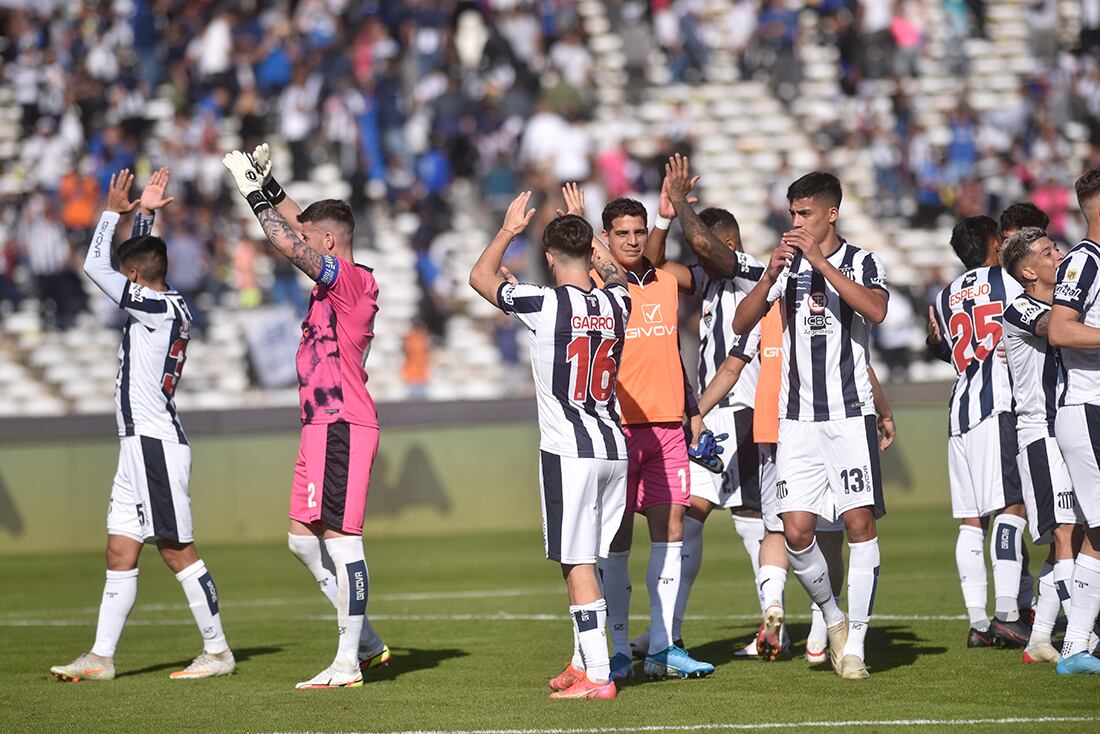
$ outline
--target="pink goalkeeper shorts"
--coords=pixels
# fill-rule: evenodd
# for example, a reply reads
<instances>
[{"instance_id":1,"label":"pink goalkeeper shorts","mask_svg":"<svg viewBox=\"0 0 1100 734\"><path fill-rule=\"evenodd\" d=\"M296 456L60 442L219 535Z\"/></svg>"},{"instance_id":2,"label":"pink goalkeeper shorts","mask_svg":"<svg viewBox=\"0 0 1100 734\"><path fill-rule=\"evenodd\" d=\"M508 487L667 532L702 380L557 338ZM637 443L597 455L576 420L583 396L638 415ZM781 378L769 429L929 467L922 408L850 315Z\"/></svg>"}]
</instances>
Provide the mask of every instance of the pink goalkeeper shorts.
<instances>
[{"instance_id":1,"label":"pink goalkeeper shorts","mask_svg":"<svg viewBox=\"0 0 1100 734\"><path fill-rule=\"evenodd\" d=\"M379 439L379 428L337 422L329 424L310 424L302 426L301 441L295 469L290 501L289 518L308 524L321 523L324 527L361 536L372 465L377 451Z\"/></svg>"}]
</instances>

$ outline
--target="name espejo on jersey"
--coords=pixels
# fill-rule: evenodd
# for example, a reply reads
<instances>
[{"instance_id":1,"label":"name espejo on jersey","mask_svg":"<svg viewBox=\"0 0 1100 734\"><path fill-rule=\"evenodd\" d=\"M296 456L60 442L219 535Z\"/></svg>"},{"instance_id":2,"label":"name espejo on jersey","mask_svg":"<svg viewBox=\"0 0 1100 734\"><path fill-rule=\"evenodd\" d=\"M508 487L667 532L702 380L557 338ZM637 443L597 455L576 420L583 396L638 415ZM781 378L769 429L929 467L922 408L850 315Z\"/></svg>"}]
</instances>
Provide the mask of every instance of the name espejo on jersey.
<instances>
[{"instance_id":1,"label":"name espejo on jersey","mask_svg":"<svg viewBox=\"0 0 1100 734\"><path fill-rule=\"evenodd\" d=\"M546 287L528 284L503 283L497 293L497 301L501 309L516 316L529 330L529 350L537 398L541 449L562 457L625 459L627 455L616 402L616 384L631 301L626 287L613 286L586 291L573 286Z\"/></svg>"},{"instance_id":2,"label":"name espejo on jersey","mask_svg":"<svg viewBox=\"0 0 1100 734\"><path fill-rule=\"evenodd\" d=\"M959 435L966 432L994 413L1011 412L1013 408L1012 388L1007 365L995 356L995 351L1002 338L1004 307L1023 292L1021 286L999 266L983 266L963 273L940 292L933 307L940 331L949 351L949 360L958 374L950 398L949 435Z\"/></svg>"}]
</instances>

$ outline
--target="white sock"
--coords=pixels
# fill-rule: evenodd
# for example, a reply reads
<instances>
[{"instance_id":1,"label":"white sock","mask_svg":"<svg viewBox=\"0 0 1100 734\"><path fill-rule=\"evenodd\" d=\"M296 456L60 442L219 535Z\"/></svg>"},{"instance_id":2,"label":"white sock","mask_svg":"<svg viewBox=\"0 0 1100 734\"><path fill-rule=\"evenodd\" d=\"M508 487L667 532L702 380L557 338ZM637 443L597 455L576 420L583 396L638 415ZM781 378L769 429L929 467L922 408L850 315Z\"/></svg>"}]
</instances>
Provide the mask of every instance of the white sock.
<instances>
[{"instance_id":1,"label":"white sock","mask_svg":"<svg viewBox=\"0 0 1100 734\"><path fill-rule=\"evenodd\" d=\"M582 656L582 666L573 665L586 671L589 679L595 682L606 682L610 675L610 668L606 632L607 606L604 598L591 603L569 607L573 622L575 634L578 640Z\"/></svg>"},{"instance_id":2,"label":"white sock","mask_svg":"<svg viewBox=\"0 0 1100 734\"><path fill-rule=\"evenodd\" d=\"M106 658L113 658L120 636L136 598L138 572L136 568L128 571L106 571L106 578L97 622L96 639L91 651L95 655Z\"/></svg>"},{"instance_id":3,"label":"white sock","mask_svg":"<svg viewBox=\"0 0 1100 734\"><path fill-rule=\"evenodd\" d=\"M825 624L824 617L819 605L813 601L811 608L811 626L807 638L807 647L811 647L811 642L816 644L812 645L815 650L823 648L827 645L827 625Z\"/></svg>"},{"instance_id":4,"label":"white sock","mask_svg":"<svg viewBox=\"0 0 1100 734\"><path fill-rule=\"evenodd\" d=\"M760 589L759 582L759 574L760 570L759 561L760 550L765 534L765 526L762 518L744 517L733 515L732 517L736 532L741 539L750 560L762 614L766 608L766 602Z\"/></svg>"},{"instance_id":5,"label":"white sock","mask_svg":"<svg viewBox=\"0 0 1100 734\"><path fill-rule=\"evenodd\" d=\"M359 642L367 604L369 582L361 538L357 535L325 539L325 546L336 567L337 595L336 607L339 632L339 640L336 661L357 667Z\"/></svg>"},{"instance_id":6,"label":"white sock","mask_svg":"<svg viewBox=\"0 0 1100 734\"><path fill-rule=\"evenodd\" d=\"M1079 552L1075 562L1073 578L1073 592L1071 598L1071 607L1061 655L1065 658L1082 651L1087 651L1089 636L1093 629L1100 611L1100 560Z\"/></svg>"},{"instance_id":7,"label":"white sock","mask_svg":"<svg viewBox=\"0 0 1100 734\"><path fill-rule=\"evenodd\" d=\"M607 558L599 561L600 574L607 608L607 616L611 634L613 654L623 654L630 658L629 633L628 620L632 588L630 580L628 564L630 551L610 552Z\"/></svg>"},{"instance_id":8,"label":"white sock","mask_svg":"<svg viewBox=\"0 0 1100 734\"><path fill-rule=\"evenodd\" d=\"M1049 563L1044 563L1038 579L1039 596L1029 644L1050 643L1051 634L1057 619L1060 608L1060 602L1054 582L1054 566Z\"/></svg>"},{"instance_id":9,"label":"white sock","mask_svg":"<svg viewBox=\"0 0 1100 734\"><path fill-rule=\"evenodd\" d=\"M220 618L217 589L210 573L206 569L204 562L200 559L175 575L182 587L197 625L204 641L204 650L209 653L218 654L229 649Z\"/></svg>"},{"instance_id":10,"label":"white sock","mask_svg":"<svg viewBox=\"0 0 1100 734\"><path fill-rule=\"evenodd\" d=\"M689 516L685 516L683 522L683 537L681 555L681 567L680 582L674 609L672 628L672 640L682 639L682 624L691 590L701 566L703 543L702 535L704 524L698 520Z\"/></svg>"},{"instance_id":11,"label":"white sock","mask_svg":"<svg viewBox=\"0 0 1100 734\"><path fill-rule=\"evenodd\" d=\"M843 621L843 615L832 594L827 564L815 538L808 548L795 552L787 545L787 551L792 570L812 600L818 604L822 610L827 627L831 627Z\"/></svg>"},{"instance_id":12,"label":"white sock","mask_svg":"<svg viewBox=\"0 0 1100 734\"><path fill-rule=\"evenodd\" d=\"M1022 569L1017 600L1017 607L1021 610L1032 609L1036 601L1035 588L1035 579L1025 564Z\"/></svg>"},{"instance_id":13,"label":"white sock","mask_svg":"<svg viewBox=\"0 0 1100 734\"><path fill-rule=\"evenodd\" d=\"M584 670L584 660L582 652L579 634L577 627L577 620L573 618L573 637L574 647L571 665L578 670ZM571 617L574 617L574 606L570 606L570 611ZM606 611L606 603L605 608Z\"/></svg>"},{"instance_id":14,"label":"white sock","mask_svg":"<svg viewBox=\"0 0 1100 734\"><path fill-rule=\"evenodd\" d=\"M990 556L992 560L995 602L995 615L999 620L1011 622L1019 619L1017 599L1022 571L1022 535L1026 525L1025 519L1012 515L1003 514L997 516L992 524L990 536Z\"/></svg>"},{"instance_id":15,"label":"white sock","mask_svg":"<svg viewBox=\"0 0 1100 734\"><path fill-rule=\"evenodd\" d=\"M849 632L843 655L853 655L865 660L864 642L872 613L880 566L880 554L877 536L869 541L849 543L848 595Z\"/></svg>"},{"instance_id":16,"label":"white sock","mask_svg":"<svg viewBox=\"0 0 1100 734\"><path fill-rule=\"evenodd\" d=\"M984 533L980 528L960 524L956 547L956 560L964 602L967 609L971 627L983 632L989 629L989 620L986 612L987 596L987 571L985 562Z\"/></svg>"},{"instance_id":17,"label":"white sock","mask_svg":"<svg viewBox=\"0 0 1100 734\"><path fill-rule=\"evenodd\" d=\"M672 644L672 627L676 601L680 585L682 541L675 542L652 542L647 572L647 587L650 605L650 630L649 653L654 654L663 651Z\"/></svg>"},{"instance_id":18,"label":"white sock","mask_svg":"<svg viewBox=\"0 0 1100 734\"><path fill-rule=\"evenodd\" d=\"M776 604L783 606L785 587L787 576L787 570L773 565L762 565L759 570L757 577L760 594L764 600L764 608Z\"/></svg>"},{"instance_id":19,"label":"white sock","mask_svg":"<svg viewBox=\"0 0 1100 734\"><path fill-rule=\"evenodd\" d=\"M335 567L325 547L324 541L313 535L302 535L288 534L288 546L291 551L306 567L316 580L321 591L335 608L337 602L337 586L335 572Z\"/></svg>"},{"instance_id":20,"label":"white sock","mask_svg":"<svg viewBox=\"0 0 1100 734\"><path fill-rule=\"evenodd\" d=\"M1061 603L1063 611L1068 618L1071 604L1072 588L1072 584L1074 569L1074 562L1071 558L1055 561L1054 569L1053 582L1058 593L1058 597Z\"/></svg>"}]
</instances>

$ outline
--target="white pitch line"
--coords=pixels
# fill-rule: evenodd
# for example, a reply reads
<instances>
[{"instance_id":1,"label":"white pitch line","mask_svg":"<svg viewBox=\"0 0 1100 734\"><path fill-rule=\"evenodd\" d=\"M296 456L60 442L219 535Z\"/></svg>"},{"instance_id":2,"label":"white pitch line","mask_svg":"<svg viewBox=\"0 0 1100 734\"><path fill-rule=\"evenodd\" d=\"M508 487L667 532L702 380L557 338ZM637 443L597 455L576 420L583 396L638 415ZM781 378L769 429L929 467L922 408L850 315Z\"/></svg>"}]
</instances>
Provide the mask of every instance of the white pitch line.
<instances>
[{"instance_id":1,"label":"white pitch line","mask_svg":"<svg viewBox=\"0 0 1100 734\"><path fill-rule=\"evenodd\" d=\"M569 617L564 613L543 613L519 614L501 611L494 613L460 614L370 614L369 618L374 621L411 622L481 622L504 621L535 622L559 622ZM12 617L0 619L0 627L55 627L90 626L95 622L93 618L54 618ZM872 621L891 622L958 621L966 619L965 615L893 615L885 614L876 616ZM759 622L759 615L686 615L686 621L724 621ZM132 626L173 626L194 624L192 620L150 619L134 618L126 623ZM331 621L332 614L322 615L296 615L277 619L300 621ZM809 615L792 615L786 618L792 621L809 621ZM636 621L649 621L649 615L631 615L630 619ZM180 611L182 605L164 605L164 609Z\"/></svg>"},{"instance_id":2,"label":"white pitch line","mask_svg":"<svg viewBox=\"0 0 1100 734\"><path fill-rule=\"evenodd\" d=\"M623 732L669 732L720 731L749 731L815 728L827 729L861 727L977 726L984 725L1100 722L1100 717L1023 717L944 719L904 719L825 721L738 723L719 723L687 725L575 728L515 729L439 730L408 730L397 732L379 732L374 734L617 734Z\"/></svg>"}]
</instances>

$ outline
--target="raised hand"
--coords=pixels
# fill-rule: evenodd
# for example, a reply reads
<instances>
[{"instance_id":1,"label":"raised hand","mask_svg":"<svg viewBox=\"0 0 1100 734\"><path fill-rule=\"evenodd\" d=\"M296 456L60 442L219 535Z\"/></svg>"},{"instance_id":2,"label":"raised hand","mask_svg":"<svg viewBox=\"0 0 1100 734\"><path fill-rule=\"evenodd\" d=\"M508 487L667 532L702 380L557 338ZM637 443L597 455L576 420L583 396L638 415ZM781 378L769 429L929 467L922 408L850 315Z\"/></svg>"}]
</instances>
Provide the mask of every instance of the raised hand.
<instances>
[{"instance_id":1,"label":"raised hand","mask_svg":"<svg viewBox=\"0 0 1100 734\"><path fill-rule=\"evenodd\" d=\"M270 155L270 149L267 143L262 143L256 147L249 157L255 170L260 177L261 184L266 184L271 177L272 167Z\"/></svg>"},{"instance_id":2,"label":"raised hand","mask_svg":"<svg viewBox=\"0 0 1100 734\"><path fill-rule=\"evenodd\" d=\"M825 258L820 248L820 244L804 229L798 228L790 230L782 235L781 242L788 244L797 250L802 252L803 255L810 264L819 267Z\"/></svg>"},{"instance_id":3,"label":"raised hand","mask_svg":"<svg viewBox=\"0 0 1100 734\"><path fill-rule=\"evenodd\" d=\"M175 201L175 197L165 197L165 191L169 180L170 172L167 167L162 167L153 173L149 181L143 190L140 199L141 212L146 215L151 215L156 211Z\"/></svg>"},{"instance_id":4,"label":"raised hand","mask_svg":"<svg viewBox=\"0 0 1100 734\"><path fill-rule=\"evenodd\" d=\"M773 251L766 272L769 279L774 282L778 279L783 270L791 264L795 254L798 250L791 244L782 238L779 244Z\"/></svg>"},{"instance_id":5,"label":"raised hand","mask_svg":"<svg viewBox=\"0 0 1100 734\"><path fill-rule=\"evenodd\" d=\"M688 158L677 153L670 157L665 166L665 180L661 190L663 194L667 192L668 199L674 206L675 202L686 200L688 195L695 187L700 176L691 176Z\"/></svg>"},{"instance_id":6,"label":"raised hand","mask_svg":"<svg viewBox=\"0 0 1100 734\"><path fill-rule=\"evenodd\" d=\"M568 214L584 217L585 209L584 196L583 189L575 182L568 182L562 188L562 192L567 208L564 212L560 208L555 211L559 217Z\"/></svg>"},{"instance_id":7,"label":"raised hand","mask_svg":"<svg viewBox=\"0 0 1100 734\"><path fill-rule=\"evenodd\" d=\"M234 150L224 156L223 165L229 170L240 193L247 198L250 193L261 191L260 176L253 167L252 160L243 152Z\"/></svg>"},{"instance_id":8,"label":"raised hand","mask_svg":"<svg viewBox=\"0 0 1100 734\"><path fill-rule=\"evenodd\" d=\"M130 213L139 206L140 201L129 201L129 193L134 177L129 169L123 169L117 174L112 174L107 194L107 210L121 215Z\"/></svg>"},{"instance_id":9,"label":"raised hand","mask_svg":"<svg viewBox=\"0 0 1100 734\"><path fill-rule=\"evenodd\" d=\"M529 224L535 212L535 208L526 209L532 195L530 190L521 193L513 199L508 208L501 229L514 237L523 232Z\"/></svg>"}]
</instances>

